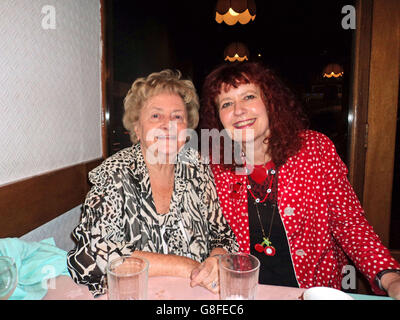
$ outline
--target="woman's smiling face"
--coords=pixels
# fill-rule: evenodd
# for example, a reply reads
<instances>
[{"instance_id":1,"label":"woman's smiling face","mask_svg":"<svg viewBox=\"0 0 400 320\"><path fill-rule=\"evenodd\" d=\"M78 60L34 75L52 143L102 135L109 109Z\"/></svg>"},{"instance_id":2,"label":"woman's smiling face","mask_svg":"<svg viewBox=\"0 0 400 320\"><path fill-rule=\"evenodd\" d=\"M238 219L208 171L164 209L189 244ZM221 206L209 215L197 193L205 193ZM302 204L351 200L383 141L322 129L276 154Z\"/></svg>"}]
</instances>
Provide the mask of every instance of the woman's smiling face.
<instances>
[{"instance_id":1,"label":"woman's smiling face","mask_svg":"<svg viewBox=\"0 0 400 320\"><path fill-rule=\"evenodd\" d=\"M238 142L250 142L254 141L254 147L256 148L270 135L269 125L269 121L266 108L261 96L261 92L258 86L251 83L249 84L241 84L236 88L231 86L229 87L223 86L221 92L217 97L217 103L220 120L232 139Z\"/></svg>"},{"instance_id":2,"label":"woman's smiling face","mask_svg":"<svg viewBox=\"0 0 400 320\"><path fill-rule=\"evenodd\" d=\"M155 95L147 100L140 112L139 119L135 126L135 132L141 144L144 151L151 151L156 156L162 154L167 157L174 157L176 154L185 143L185 139L182 138L182 131L187 129L187 114L185 105L182 99L179 95L166 92Z\"/></svg>"}]
</instances>

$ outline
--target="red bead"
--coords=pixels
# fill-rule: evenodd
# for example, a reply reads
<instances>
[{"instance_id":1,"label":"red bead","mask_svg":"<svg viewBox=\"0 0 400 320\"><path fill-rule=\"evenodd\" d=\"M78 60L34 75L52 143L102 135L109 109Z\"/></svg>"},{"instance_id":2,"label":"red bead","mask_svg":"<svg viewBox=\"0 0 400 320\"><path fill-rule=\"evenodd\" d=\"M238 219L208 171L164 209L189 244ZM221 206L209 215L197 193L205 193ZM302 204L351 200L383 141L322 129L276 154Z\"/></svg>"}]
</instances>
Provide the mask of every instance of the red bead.
<instances>
[{"instance_id":1,"label":"red bead","mask_svg":"<svg viewBox=\"0 0 400 320\"><path fill-rule=\"evenodd\" d=\"M263 252L264 251L264 247L260 244L257 244L254 246L256 251L259 252Z\"/></svg>"}]
</instances>

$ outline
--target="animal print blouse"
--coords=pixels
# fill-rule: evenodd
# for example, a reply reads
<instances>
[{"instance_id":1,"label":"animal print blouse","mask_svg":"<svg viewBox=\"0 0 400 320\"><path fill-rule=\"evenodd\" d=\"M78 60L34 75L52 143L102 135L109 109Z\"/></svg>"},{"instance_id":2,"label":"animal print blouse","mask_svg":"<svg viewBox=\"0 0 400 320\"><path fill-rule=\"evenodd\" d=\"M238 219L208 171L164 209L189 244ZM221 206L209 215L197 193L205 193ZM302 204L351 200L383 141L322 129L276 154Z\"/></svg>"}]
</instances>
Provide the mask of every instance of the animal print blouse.
<instances>
[{"instance_id":1,"label":"animal print blouse","mask_svg":"<svg viewBox=\"0 0 400 320\"><path fill-rule=\"evenodd\" d=\"M198 152L189 148L184 149L179 153L175 167L175 183L169 212L163 215L157 214L150 185L150 179L141 150L140 143L120 151L107 159L99 166L89 173L89 179L93 185L84 202L81 222L72 233L77 243L76 248L68 253L68 269L75 282L87 285L94 296L106 293L105 284L105 270L108 261L123 255L130 255L135 250L179 255L188 257L200 262L207 258L213 248L221 247L231 252L238 252L238 245L234 234L223 216L219 203L211 170L200 158Z\"/></svg>"}]
</instances>

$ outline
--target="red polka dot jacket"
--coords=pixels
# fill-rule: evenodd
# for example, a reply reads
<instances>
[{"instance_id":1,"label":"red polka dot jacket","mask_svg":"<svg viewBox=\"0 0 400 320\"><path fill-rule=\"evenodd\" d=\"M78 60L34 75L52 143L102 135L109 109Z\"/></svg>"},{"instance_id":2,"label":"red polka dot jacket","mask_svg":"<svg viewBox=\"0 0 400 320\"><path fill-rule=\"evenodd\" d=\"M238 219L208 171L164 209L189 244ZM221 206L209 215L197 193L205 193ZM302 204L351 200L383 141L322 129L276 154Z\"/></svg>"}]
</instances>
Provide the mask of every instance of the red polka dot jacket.
<instances>
[{"instance_id":1,"label":"red polka dot jacket","mask_svg":"<svg viewBox=\"0 0 400 320\"><path fill-rule=\"evenodd\" d=\"M340 289L343 276L343 269L348 263L347 255L370 282L375 293L384 294L375 284L374 280L377 273L385 269L400 269L400 264L393 259L365 218L363 209L347 178L347 168L338 155L332 141L324 135L314 131L308 130L302 133L304 140L303 146L299 152L288 160L279 170L278 183L278 204L280 216L285 228L296 278L300 287L327 286ZM242 252L250 253L249 227L247 209L247 177L224 169L219 165L212 165L219 198L226 219L234 231Z\"/></svg>"}]
</instances>

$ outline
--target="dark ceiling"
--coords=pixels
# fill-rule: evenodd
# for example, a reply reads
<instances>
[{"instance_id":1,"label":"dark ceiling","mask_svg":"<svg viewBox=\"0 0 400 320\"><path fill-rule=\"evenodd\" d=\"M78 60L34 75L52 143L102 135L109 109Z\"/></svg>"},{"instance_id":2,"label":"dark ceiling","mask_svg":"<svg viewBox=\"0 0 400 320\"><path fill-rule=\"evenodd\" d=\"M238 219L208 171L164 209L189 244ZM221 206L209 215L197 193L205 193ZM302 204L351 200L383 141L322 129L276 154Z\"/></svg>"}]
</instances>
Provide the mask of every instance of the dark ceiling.
<instances>
[{"instance_id":1,"label":"dark ceiling","mask_svg":"<svg viewBox=\"0 0 400 320\"><path fill-rule=\"evenodd\" d=\"M245 25L238 24L231 26L217 23L214 18L216 1L205 0L201 1L180 1L174 0L156 1L113 0L114 64L115 77L116 81L131 82L137 77L166 68L177 68L192 77L197 87L201 85L204 77L213 67L223 62L223 50L232 41L242 41L249 47L251 59L260 59L275 70L294 87L306 90L310 83L316 79L326 64L330 62L340 62L348 69L351 61L351 47L353 32L342 28L341 21L345 15L341 13L342 7L348 4L354 4L354 1L331 0L281 0L256 0L257 12L255 21Z\"/></svg>"}]
</instances>

